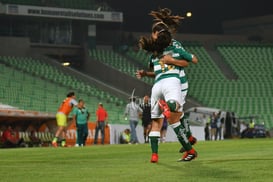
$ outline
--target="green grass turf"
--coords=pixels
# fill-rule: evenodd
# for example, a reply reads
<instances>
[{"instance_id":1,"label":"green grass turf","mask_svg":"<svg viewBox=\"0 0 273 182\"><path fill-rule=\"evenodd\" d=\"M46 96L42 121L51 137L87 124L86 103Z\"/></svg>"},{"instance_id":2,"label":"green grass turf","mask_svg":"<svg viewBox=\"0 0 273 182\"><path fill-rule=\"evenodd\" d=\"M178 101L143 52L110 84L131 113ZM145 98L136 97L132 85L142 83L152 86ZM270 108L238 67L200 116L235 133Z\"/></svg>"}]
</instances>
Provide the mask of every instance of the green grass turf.
<instances>
[{"instance_id":1,"label":"green grass turf","mask_svg":"<svg viewBox=\"0 0 273 182\"><path fill-rule=\"evenodd\" d=\"M203 141L197 143L196 148L199 154L198 158L190 162L175 162L181 156L178 152L179 148L179 143L165 143L159 145L159 164L153 164L149 162L151 153L149 144L129 145L119 145L89 146L82 148L53 148L49 147L37 148L0 149L0 182L13 181L41 182L56 181L60 182L67 181L79 181L94 182L98 181L121 182L125 181L133 182L158 181L163 182L167 181L204 182L220 181L227 182L234 182L273 181L273 139L233 139L235 140L213 141Z\"/></svg>"}]
</instances>

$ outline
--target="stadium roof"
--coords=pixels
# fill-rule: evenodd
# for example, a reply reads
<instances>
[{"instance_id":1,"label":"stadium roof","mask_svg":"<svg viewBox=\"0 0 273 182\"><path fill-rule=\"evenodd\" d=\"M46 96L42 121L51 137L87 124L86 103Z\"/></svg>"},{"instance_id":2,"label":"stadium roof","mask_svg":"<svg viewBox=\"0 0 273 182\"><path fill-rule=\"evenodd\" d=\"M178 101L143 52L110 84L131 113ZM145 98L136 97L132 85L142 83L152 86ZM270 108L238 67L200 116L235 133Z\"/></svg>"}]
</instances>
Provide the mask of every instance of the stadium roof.
<instances>
[{"instance_id":1,"label":"stadium roof","mask_svg":"<svg viewBox=\"0 0 273 182\"><path fill-rule=\"evenodd\" d=\"M136 1L112 0L105 0L110 6L116 10L124 13L124 23L123 28L127 31L150 31L151 25L151 18L147 15L151 10L155 10L159 8L159 7L164 8L166 7L172 9L174 13L184 16L188 11L192 12L192 17L184 21L181 28L180 32L193 33L222 33L221 22L225 20L232 20L234 19L252 17L273 14L272 8L273 6L273 1L267 0L254 1L246 0L177 0L172 0L168 1L164 0L140 0Z\"/></svg>"}]
</instances>

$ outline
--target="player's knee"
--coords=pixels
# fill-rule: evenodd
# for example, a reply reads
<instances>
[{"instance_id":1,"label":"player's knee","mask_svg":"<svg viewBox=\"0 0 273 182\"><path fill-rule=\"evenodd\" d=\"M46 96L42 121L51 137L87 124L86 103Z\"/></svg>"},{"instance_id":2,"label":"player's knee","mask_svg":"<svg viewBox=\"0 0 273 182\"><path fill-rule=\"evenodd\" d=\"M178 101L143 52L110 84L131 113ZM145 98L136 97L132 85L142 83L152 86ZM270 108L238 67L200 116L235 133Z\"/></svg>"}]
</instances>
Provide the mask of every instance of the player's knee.
<instances>
[{"instance_id":1,"label":"player's knee","mask_svg":"<svg viewBox=\"0 0 273 182\"><path fill-rule=\"evenodd\" d=\"M169 100L168 99L167 104L169 107L171 112L178 112L180 107L180 105L177 101L173 100Z\"/></svg>"}]
</instances>

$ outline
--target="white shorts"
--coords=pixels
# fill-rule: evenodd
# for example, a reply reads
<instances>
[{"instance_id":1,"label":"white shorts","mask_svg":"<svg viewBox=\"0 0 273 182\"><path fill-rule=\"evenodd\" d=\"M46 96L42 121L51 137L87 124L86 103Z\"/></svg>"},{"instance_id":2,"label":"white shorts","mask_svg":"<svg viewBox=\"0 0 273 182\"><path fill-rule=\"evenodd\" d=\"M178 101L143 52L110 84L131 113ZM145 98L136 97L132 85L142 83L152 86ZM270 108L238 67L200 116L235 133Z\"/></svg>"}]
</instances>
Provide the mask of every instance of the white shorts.
<instances>
[{"instance_id":1,"label":"white shorts","mask_svg":"<svg viewBox=\"0 0 273 182\"><path fill-rule=\"evenodd\" d=\"M182 104L182 108L183 106L186 102L187 90L183 91L182 92L182 102L181 100Z\"/></svg>"},{"instance_id":2,"label":"white shorts","mask_svg":"<svg viewBox=\"0 0 273 182\"><path fill-rule=\"evenodd\" d=\"M183 102L181 88L181 84L179 79L174 77L170 77L172 78L166 78L159 81L154 84L152 88L151 101L151 118L162 118L164 117L158 105L158 100L162 99L166 101L173 100L177 102L180 105L179 112L182 112L183 108L182 109L183 103L182 105Z\"/></svg>"}]
</instances>

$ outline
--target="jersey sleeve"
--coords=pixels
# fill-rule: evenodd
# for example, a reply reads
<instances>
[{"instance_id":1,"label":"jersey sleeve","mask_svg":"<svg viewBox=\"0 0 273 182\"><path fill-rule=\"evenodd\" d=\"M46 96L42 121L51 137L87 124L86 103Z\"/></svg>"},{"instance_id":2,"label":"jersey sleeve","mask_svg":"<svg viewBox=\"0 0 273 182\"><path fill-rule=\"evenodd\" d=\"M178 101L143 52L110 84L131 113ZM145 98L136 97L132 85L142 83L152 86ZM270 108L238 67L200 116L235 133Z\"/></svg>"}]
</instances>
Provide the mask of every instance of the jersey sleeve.
<instances>
[{"instance_id":1,"label":"jersey sleeve","mask_svg":"<svg viewBox=\"0 0 273 182\"><path fill-rule=\"evenodd\" d=\"M178 59L183 59L189 62L191 62L193 57L193 55L182 48L178 49L175 49L175 54L176 52L177 57L174 58Z\"/></svg>"},{"instance_id":2,"label":"jersey sleeve","mask_svg":"<svg viewBox=\"0 0 273 182\"><path fill-rule=\"evenodd\" d=\"M71 99L70 103L73 107L74 106L78 105L78 103L75 99Z\"/></svg>"}]
</instances>

